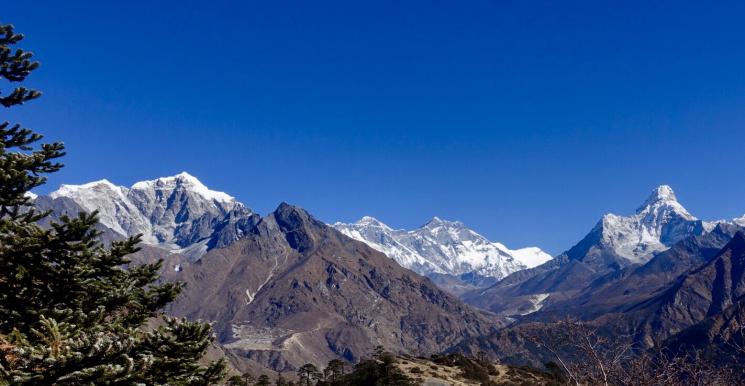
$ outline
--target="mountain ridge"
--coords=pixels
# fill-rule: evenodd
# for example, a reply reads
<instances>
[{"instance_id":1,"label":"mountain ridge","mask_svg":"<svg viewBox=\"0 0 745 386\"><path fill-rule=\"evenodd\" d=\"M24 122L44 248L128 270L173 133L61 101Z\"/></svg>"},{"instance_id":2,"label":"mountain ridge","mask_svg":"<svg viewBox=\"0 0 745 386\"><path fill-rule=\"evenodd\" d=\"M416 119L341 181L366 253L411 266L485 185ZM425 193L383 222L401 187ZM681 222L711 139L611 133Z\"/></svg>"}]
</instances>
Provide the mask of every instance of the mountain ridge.
<instances>
[{"instance_id":1,"label":"mountain ridge","mask_svg":"<svg viewBox=\"0 0 745 386\"><path fill-rule=\"evenodd\" d=\"M457 276L467 274L472 274L499 279L511 273L537 265L552 258L538 247L530 247L513 250L498 242L491 242L483 236L465 226L462 222L444 220L436 216L418 228L411 230L393 229L374 217L366 216L355 223L348 224L337 222L333 226L348 236L363 242L395 259L401 265L424 275L441 274Z\"/></svg>"},{"instance_id":2,"label":"mountain ridge","mask_svg":"<svg viewBox=\"0 0 745 386\"><path fill-rule=\"evenodd\" d=\"M478 307L503 314L520 313L520 310L533 310L536 306L534 300L538 295L542 300L541 307L561 299L574 296L596 280L600 280L607 275L611 278L628 268L645 264L655 256L688 237L707 233L707 226L687 211L678 201L673 189L667 185L661 185L654 189L632 215L605 214L582 240L552 260L534 268L513 273L485 290L473 290L463 295L467 302Z\"/></svg>"},{"instance_id":3,"label":"mountain ridge","mask_svg":"<svg viewBox=\"0 0 745 386\"><path fill-rule=\"evenodd\" d=\"M187 265L182 272L170 272L173 278L187 283L184 293L168 310L175 315L213 321L219 341L238 363L255 362L280 370L294 369L307 362L320 364L337 357L356 360L372 351L377 344L401 352L439 352L456 344L463 339L489 333L498 322L471 308L455 297L436 287L430 280L401 267L393 260L363 243L352 239L317 219L301 208L282 203L275 211L263 217L248 230L245 237L229 246L207 252L199 262Z\"/></svg>"}]
</instances>

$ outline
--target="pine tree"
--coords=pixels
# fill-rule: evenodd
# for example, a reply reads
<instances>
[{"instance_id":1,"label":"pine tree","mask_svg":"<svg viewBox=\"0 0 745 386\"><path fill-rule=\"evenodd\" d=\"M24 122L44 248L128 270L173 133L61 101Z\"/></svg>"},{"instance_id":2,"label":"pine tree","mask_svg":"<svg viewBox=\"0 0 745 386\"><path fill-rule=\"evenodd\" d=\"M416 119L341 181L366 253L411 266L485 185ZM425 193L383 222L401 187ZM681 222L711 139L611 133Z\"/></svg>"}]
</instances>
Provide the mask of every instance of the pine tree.
<instances>
[{"instance_id":1,"label":"pine tree","mask_svg":"<svg viewBox=\"0 0 745 386\"><path fill-rule=\"evenodd\" d=\"M256 386L271 386L271 382L269 376L264 374L260 376L259 377L257 381Z\"/></svg>"},{"instance_id":2,"label":"pine tree","mask_svg":"<svg viewBox=\"0 0 745 386\"><path fill-rule=\"evenodd\" d=\"M299 368L297 371L299 381L299 385L308 386L314 385L315 381L319 380L321 376L321 373L316 366L310 363L307 363Z\"/></svg>"},{"instance_id":3,"label":"pine tree","mask_svg":"<svg viewBox=\"0 0 745 386\"><path fill-rule=\"evenodd\" d=\"M345 364L342 360L338 359L333 359L329 361L324 371L324 375L325 379L329 384L333 385L337 385L343 378L345 374Z\"/></svg>"},{"instance_id":4,"label":"pine tree","mask_svg":"<svg viewBox=\"0 0 745 386\"><path fill-rule=\"evenodd\" d=\"M210 325L163 317L159 310L174 299L182 289L180 284L155 284L162 262L126 268L127 256L138 251L139 236L102 246L95 228L96 213L61 218L60 222L41 229L37 222L50 214L35 211L28 191L45 183L45 174L57 172L63 166L56 161L65 154L63 143L36 144L42 136L18 124L0 123L0 385L210 385L221 380L225 365L222 360L203 365L199 362L214 337ZM10 25L0 25L0 77L8 82L21 82L38 67L31 52L10 48L23 39ZM0 93L0 104L7 108L25 103L41 96L39 92L18 86L6 95ZM160 321L160 327L146 329L146 322Z\"/></svg>"},{"instance_id":5,"label":"pine tree","mask_svg":"<svg viewBox=\"0 0 745 386\"><path fill-rule=\"evenodd\" d=\"M288 386L288 382L281 373L278 372L275 381L275 386Z\"/></svg>"}]
</instances>

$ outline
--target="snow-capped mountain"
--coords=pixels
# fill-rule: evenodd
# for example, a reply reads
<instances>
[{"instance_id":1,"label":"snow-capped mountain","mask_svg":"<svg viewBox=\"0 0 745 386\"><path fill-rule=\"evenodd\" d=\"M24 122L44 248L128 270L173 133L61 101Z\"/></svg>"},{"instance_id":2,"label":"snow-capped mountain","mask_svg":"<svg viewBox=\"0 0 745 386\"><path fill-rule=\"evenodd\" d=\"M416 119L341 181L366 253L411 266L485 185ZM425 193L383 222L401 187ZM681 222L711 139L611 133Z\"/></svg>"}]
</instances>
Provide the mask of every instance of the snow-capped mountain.
<instances>
[{"instance_id":1,"label":"snow-capped mountain","mask_svg":"<svg viewBox=\"0 0 745 386\"><path fill-rule=\"evenodd\" d=\"M130 187L117 186L106 180L102 180L80 185L63 185L49 195L51 199L66 198L70 199L87 211L99 210L99 222L123 237L141 233L143 242L186 254L193 258L197 258L207 250L209 241L215 239L215 230L224 228L225 222L236 223L235 217L245 218L252 215L252 211L226 193L210 190L196 178L184 172L174 176L138 182Z\"/></svg>"},{"instance_id":2,"label":"snow-capped mountain","mask_svg":"<svg viewBox=\"0 0 745 386\"><path fill-rule=\"evenodd\" d=\"M734 223L741 226L745 226L745 214L744 216L733 219L733 223Z\"/></svg>"},{"instance_id":3,"label":"snow-capped mountain","mask_svg":"<svg viewBox=\"0 0 745 386\"><path fill-rule=\"evenodd\" d=\"M479 234L467 228L460 222L443 220L435 217L420 228L413 230L395 230L374 218L367 216L353 224L337 223L333 226L349 237L363 242L393 258L401 265L424 275L437 274L460 275L471 273L499 279L511 273L541 264L551 259L550 255L535 247L511 250L501 243L491 242Z\"/></svg>"},{"instance_id":4,"label":"snow-capped mountain","mask_svg":"<svg viewBox=\"0 0 745 386\"><path fill-rule=\"evenodd\" d=\"M691 235L702 234L717 224L700 221L687 211L678 201L672 189L666 185L661 185L655 189L633 215L625 216L610 214L605 214L587 236L564 254L570 259L581 260L594 266L597 270L614 264L622 266L647 262L656 254L667 249L677 242Z\"/></svg>"}]
</instances>

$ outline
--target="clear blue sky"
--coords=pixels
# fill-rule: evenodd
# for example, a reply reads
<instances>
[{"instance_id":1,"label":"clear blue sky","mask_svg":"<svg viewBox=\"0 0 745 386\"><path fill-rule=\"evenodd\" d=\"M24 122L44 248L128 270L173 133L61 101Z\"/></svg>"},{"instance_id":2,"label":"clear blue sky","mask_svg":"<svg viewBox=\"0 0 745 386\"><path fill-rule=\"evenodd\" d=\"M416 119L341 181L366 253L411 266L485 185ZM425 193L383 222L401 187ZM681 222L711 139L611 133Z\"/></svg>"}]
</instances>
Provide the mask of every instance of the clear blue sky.
<instances>
[{"instance_id":1,"label":"clear blue sky","mask_svg":"<svg viewBox=\"0 0 745 386\"><path fill-rule=\"evenodd\" d=\"M105 177L121 185L187 170L211 187L228 192L261 213L271 211L281 200L301 205L324 221L351 221L370 214L396 227L416 227L434 215L460 220L490 238L514 247L537 245L557 254L579 240L605 212L631 213L657 184L670 183L687 209L702 218L734 217L745 213L745 6L744 2L685 2L379 1L363 2L287 1L175 1L15 1L3 5L2 22L10 22L28 36L23 46L36 52L43 65L27 83L45 92L43 99L3 113L68 144L67 168L53 177L44 192L63 183L80 183Z\"/></svg>"}]
</instances>

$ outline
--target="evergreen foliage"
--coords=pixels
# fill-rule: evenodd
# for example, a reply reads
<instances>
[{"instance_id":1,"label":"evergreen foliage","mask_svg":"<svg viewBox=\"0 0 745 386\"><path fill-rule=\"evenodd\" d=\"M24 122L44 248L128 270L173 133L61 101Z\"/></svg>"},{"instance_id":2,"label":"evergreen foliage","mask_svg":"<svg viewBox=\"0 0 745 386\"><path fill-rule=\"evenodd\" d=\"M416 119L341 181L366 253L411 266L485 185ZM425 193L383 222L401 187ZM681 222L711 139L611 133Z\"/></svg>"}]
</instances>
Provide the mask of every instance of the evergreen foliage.
<instances>
[{"instance_id":1,"label":"evergreen foliage","mask_svg":"<svg viewBox=\"0 0 745 386\"><path fill-rule=\"evenodd\" d=\"M269 376L265 375L265 374L260 376L259 377L256 383L256 386L269 386L272 384L271 383Z\"/></svg>"},{"instance_id":2,"label":"evergreen foliage","mask_svg":"<svg viewBox=\"0 0 745 386\"><path fill-rule=\"evenodd\" d=\"M49 214L35 211L28 191L45 183L44 175L58 171L63 166L56 161L65 154L63 143L36 144L43 136L17 124L0 123L0 385L210 385L221 380L225 365L222 360L203 365L199 362L213 339L210 325L163 317L159 310L174 299L182 289L180 284L155 284L162 262L125 268L129 262L127 256L138 251L139 236L112 243L108 248L101 244L96 229L96 213L82 213L74 218L62 217L60 222L41 229L37 222ZM7 83L20 83L39 66L31 52L12 47L24 38L10 25L1 25L0 30L0 77ZM0 102L5 108L22 104L40 96L40 92L19 86L6 95L0 92ZM147 324L157 323L158 327L146 328Z\"/></svg>"},{"instance_id":3,"label":"evergreen foliage","mask_svg":"<svg viewBox=\"0 0 745 386\"><path fill-rule=\"evenodd\" d=\"M309 363L300 367L297 372L300 386L311 386L315 384L315 382L321 378L321 373L315 365Z\"/></svg>"}]
</instances>

